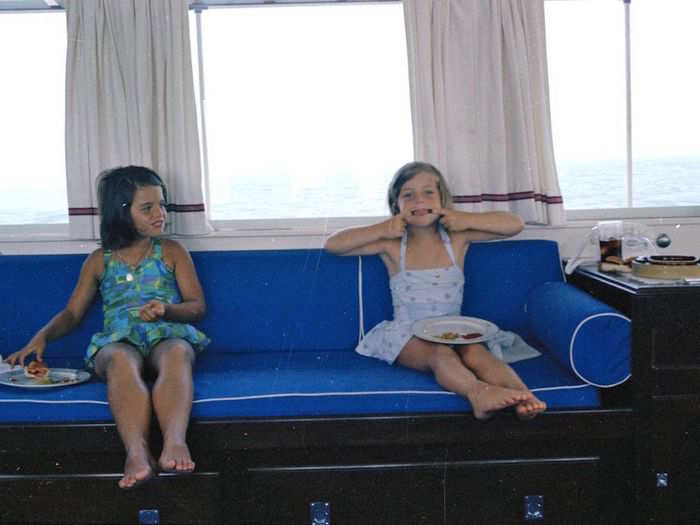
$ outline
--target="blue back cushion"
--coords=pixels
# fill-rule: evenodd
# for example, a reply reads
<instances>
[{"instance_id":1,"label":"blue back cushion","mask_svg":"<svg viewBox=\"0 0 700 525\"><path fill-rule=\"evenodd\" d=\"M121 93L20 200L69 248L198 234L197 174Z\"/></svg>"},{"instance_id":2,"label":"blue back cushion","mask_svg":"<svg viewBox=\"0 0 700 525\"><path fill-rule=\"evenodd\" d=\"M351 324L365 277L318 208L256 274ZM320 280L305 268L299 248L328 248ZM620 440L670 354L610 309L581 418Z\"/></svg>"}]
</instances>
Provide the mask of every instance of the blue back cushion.
<instances>
[{"instance_id":1,"label":"blue back cushion","mask_svg":"<svg viewBox=\"0 0 700 525\"><path fill-rule=\"evenodd\" d=\"M72 255L8 256L0 256L0 335L0 352L4 357L22 348L36 332L65 306L77 282L82 265L87 255L79 254ZM48 344L48 356L83 356L92 334L102 329L103 321L100 297L89 311L80 326L68 335Z\"/></svg>"},{"instance_id":2,"label":"blue back cushion","mask_svg":"<svg viewBox=\"0 0 700 525\"><path fill-rule=\"evenodd\" d=\"M492 321L503 330L513 331L529 339L533 336L529 331L527 319L524 309L528 292L541 283L551 281L563 281L563 276L558 249L556 242L547 240L517 240L510 241L475 243L468 248L465 264L465 286L462 310L463 315L477 317Z\"/></svg>"},{"instance_id":3,"label":"blue back cushion","mask_svg":"<svg viewBox=\"0 0 700 525\"><path fill-rule=\"evenodd\" d=\"M298 351L339 350L352 349L356 345L359 331L358 282L358 257L334 257L322 250L282 250L278 251L221 251L193 252L192 256L203 287L208 308L207 316L196 325L213 340L207 352L290 350ZM77 281L86 254L69 255L0 256L0 274L5 276L0 282L0 353L5 356L21 348L38 329L64 308ZM102 305L99 296L79 327L66 337L50 343L48 356L83 357L92 334L102 329ZM368 319L374 323L391 316L391 306L386 271L378 258L366 263L366 278L381 285L369 286L372 304Z\"/></svg>"},{"instance_id":4,"label":"blue back cushion","mask_svg":"<svg viewBox=\"0 0 700 525\"><path fill-rule=\"evenodd\" d=\"M350 351L357 344L359 329L358 257L342 257L330 255L323 250L272 250L268 251L217 251L193 252L192 256L205 293L208 309L206 317L196 325L213 340L206 352L291 351ZM528 291L544 281L562 281L556 242L528 240L473 244L469 249L465 266L466 279L463 314L490 319L504 329L513 330L527 337L525 317L522 308ZM65 306L78 278L85 254L72 255L0 256L0 353L6 355L21 348L35 332ZM381 321L393 317L387 271L378 256L362 257L363 303L364 325L366 332ZM101 301L99 297L79 327L66 337L50 343L48 356L82 357L92 335L102 329Z\"/></svg>"},{"instance_id":5,"label":"blue back cushion","mask_svg":"<svg viewBox=\"0 0 700 525\"><path fill-rule=\"evenodd\" d=\"M323 250L285 250L277 251L196 252L192 256L205 293L208 309L206 317L197 326L213 340L208 352L251 351L287 351L346 350L355 346L358 336L357 257L334 257Z\"/></svg>"}]
</instances>

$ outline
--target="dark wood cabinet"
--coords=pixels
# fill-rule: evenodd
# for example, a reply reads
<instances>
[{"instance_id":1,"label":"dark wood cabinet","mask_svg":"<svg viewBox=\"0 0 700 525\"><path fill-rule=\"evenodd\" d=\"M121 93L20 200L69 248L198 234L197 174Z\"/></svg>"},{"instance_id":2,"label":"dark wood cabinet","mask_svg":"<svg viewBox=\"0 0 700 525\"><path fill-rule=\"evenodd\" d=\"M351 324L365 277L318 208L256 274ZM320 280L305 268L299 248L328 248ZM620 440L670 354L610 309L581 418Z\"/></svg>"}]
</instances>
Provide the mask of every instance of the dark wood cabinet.
<instances>
[{"instance_id":1,"label":"dark wood cabinet","mask_svg":"<svg viewBox=\"0 0 700 525\"><path fill-rule=\"evenodd\" d=\"M514 414L500 413L487 422L475 421L470 414L428 414L411 416L265 419L193 423L189 441L197 451L197 472L186 476L162 475L136 490L123 493L117 486L124 455L113 425L0 427L0 470L10 474L0 475L0 523L235 523L243 525L305 524L360 525L375 523L405 525L442 523L448 525L539 523L543 524L632 525L633 498L632 411L626 408L548 411L532 421L519 421Z\"/></svg>"},{"instance_id":2,"label":"dark wood cabinet","mask_svg":"<svg viewBox=\"0 0 700 525\"><path fill-rule=\"evenodd\" d=\"M482 523L519 524L530 520L541 523L597 523L600 516L597 501L596 486L599 481L599 457L583 457L579 458L493 461L458 461L427 463L381 464L255 468L249 472L249 503L252 514L250 522L272 525L286 525L292 523L314 523L311 517L315 505L323 505L330 518L327 522L335 525L380 524L392 525L445 523L452 525Z\"/></svg>"},{"instance_id":3,"label":"dark wood cabinet","mask_svg":"<svg viewBox=\"0 0 700 525\"><path fill-rule=\"evenodd\" d=\"M91 524L161 523L184 524L208 524L224 522L220 513L221 485L217 473L198 472L187 477L171 475L162 475L133 491L123 491L116 485L122 474L78 474L46 476L29 475L0 479L0 493L3 506L0 510L1 523Z\"/></svg>"},{"instance_id":4,"label":"dark wood cabinet","mask_svg":"<svg viewBox=\"0 0 700 525\"><path fill-rule=\"evenodd\" d=\"M636 489L637 523L664 524L700 523L700 507L697 503L700 493L700 364L700 285L673 281L654 281L639 279L634 276L602 273L595 267L581 267L569 278L571 282L606 303L618 309L632 320L632 368L631 389L635 399Z\"/></svg>"}]
</instances>

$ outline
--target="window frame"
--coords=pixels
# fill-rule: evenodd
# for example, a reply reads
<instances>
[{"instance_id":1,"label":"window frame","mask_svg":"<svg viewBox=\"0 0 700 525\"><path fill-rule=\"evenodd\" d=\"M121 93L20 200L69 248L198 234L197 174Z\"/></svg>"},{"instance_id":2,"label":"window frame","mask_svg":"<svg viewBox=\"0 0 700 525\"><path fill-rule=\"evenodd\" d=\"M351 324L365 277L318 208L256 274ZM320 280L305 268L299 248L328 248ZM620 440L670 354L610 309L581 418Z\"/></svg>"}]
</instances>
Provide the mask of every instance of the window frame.
<instances>
[{"instance_id":1,"label":"window frame","mask_svg":"<svg viewBox=\"0 0 700 525\"><path fill-rule=\"evenodd\" d=\"M255 7L266 7L313 4L319 5L328 4L401 4L403 0L244 0L208 0L204 2L192 2L189 9L195 13L196 37L196 49L191 54L196 56L196 71L192 72L198 83L196 90L199 94L197 113L199 131L201 155L200 159L203 189L207 210L208 219L215 231L228 235L247 237L253 235L279 237L309 236L325 235L343 228L361 225L379 221L389 215L388 204L385 216L363 217L345 217L341 216L304 218L244 219L211 219L209 215L210 211L210 177L208 161L206 119L205 102L206 86L204 80L204 59L203 55L201 14L204 10L226 8Z\"/></svg>"},{"instance_id":2,"label":"window frame","mask_svg":"<svg viewBox=\"0 0 700 525\"><path fill-rule=\"evenodd\" d=\"M0 224L0 241L13 243L28 240L56 240L69 238L69 223L32 223L28 224ZM19 0L17 1L8 1L0 6L0 16L7 14L19 14L28 15L39 13L65 13L64 7L51 0Z\"/></svg>"},{"instance_id":3,"label":"window frame","mask_svg":"<svg viewBox=\"0 0 700 525\"><path fill-rule=\"evenodd\" d=\"M630 7L631 0L622 0L624 12L625 50L625 81L626 87L625 91L626 117L626 150L625 155L627 183L626 191L627 207L621 208L605 208L565 210L566 218L571 221L589 221L614 219L673 218L700 218L700 205L694 206L662 207L631 207L632 201L634 177L633 162L633 147L632 134L633 130L632 113L631 46ZM550 2L560 0L544 0Z\"/></svg>"}]
</instances>

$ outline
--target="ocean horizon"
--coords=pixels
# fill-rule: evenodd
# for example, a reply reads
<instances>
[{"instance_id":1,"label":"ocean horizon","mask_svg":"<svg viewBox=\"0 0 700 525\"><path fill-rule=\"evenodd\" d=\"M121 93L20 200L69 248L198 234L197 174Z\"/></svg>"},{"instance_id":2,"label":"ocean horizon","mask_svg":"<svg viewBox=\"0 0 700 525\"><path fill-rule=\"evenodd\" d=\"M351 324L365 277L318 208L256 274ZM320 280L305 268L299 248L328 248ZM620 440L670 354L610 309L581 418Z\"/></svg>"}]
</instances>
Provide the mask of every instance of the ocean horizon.
<instances>
[{"instance_id":1,"label":"ocean horizon","mask_svg":"<svg viewBox=\"0 0 700 525\"><path fill-rule=\"evenodd\" d=\"M229 187L221 186L212 189L213 198L211 216L212 220L234 220L380 216L387 215L386 192L390 177L360 177L347 173L339 173L320 180L305 181L282 175L275 178L231 177ZM700 206L700 157L639 160L634 163L633 208L693 206ZM565 210L620 208L626 207L626 166L623 160L611 161L562 162L558 163L558 172ZM33 189L7 189L0 197L0 225L41 224L59 224L68 222L64 190L61 204L56 204L56 191L39 194Z\"/></svg>"}]
</instances>

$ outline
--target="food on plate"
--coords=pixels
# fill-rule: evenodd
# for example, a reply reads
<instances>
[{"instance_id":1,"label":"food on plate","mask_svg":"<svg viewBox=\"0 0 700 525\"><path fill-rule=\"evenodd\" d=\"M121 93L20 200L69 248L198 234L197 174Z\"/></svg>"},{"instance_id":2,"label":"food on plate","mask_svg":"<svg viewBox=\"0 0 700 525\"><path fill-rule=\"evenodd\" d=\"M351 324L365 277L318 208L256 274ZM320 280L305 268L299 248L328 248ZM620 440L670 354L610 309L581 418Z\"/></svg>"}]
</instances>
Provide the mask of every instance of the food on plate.
<instances>
[{"instance_id":1,"label":"food on plate","mask_svg":"<svg viewBox=\"0 0 700 525\"><path fill-rule=\"evenodd\" d=\"M475 332L464 334L453 332L444 332L436 336L438 338L451 341L460 338L466 340L475 339L483 336L481 333Z\"/></svg>"},{"instance_id":2,"label":"food on plate","mask_svg":"<svg viewBox=\"0 0 700 525\"><path fill-rule=\"evenodd\" d=\"M438 338L448 340L452 340L456 339L461 336L457 333L453 332L445 332L437 336Z\"/></svg>"},{"instance_id":3,"label":"food on plate","mask_svg":"<svg viewBox=\"0 0 700 525\"><path fill-rule=\"evenodd\" d=\"M48 378L49 374L49 369L45 362L41 361L32 361L29 365L25 367L24 373L26 377L41 379Z\"/></svg>"}]
</instances>

